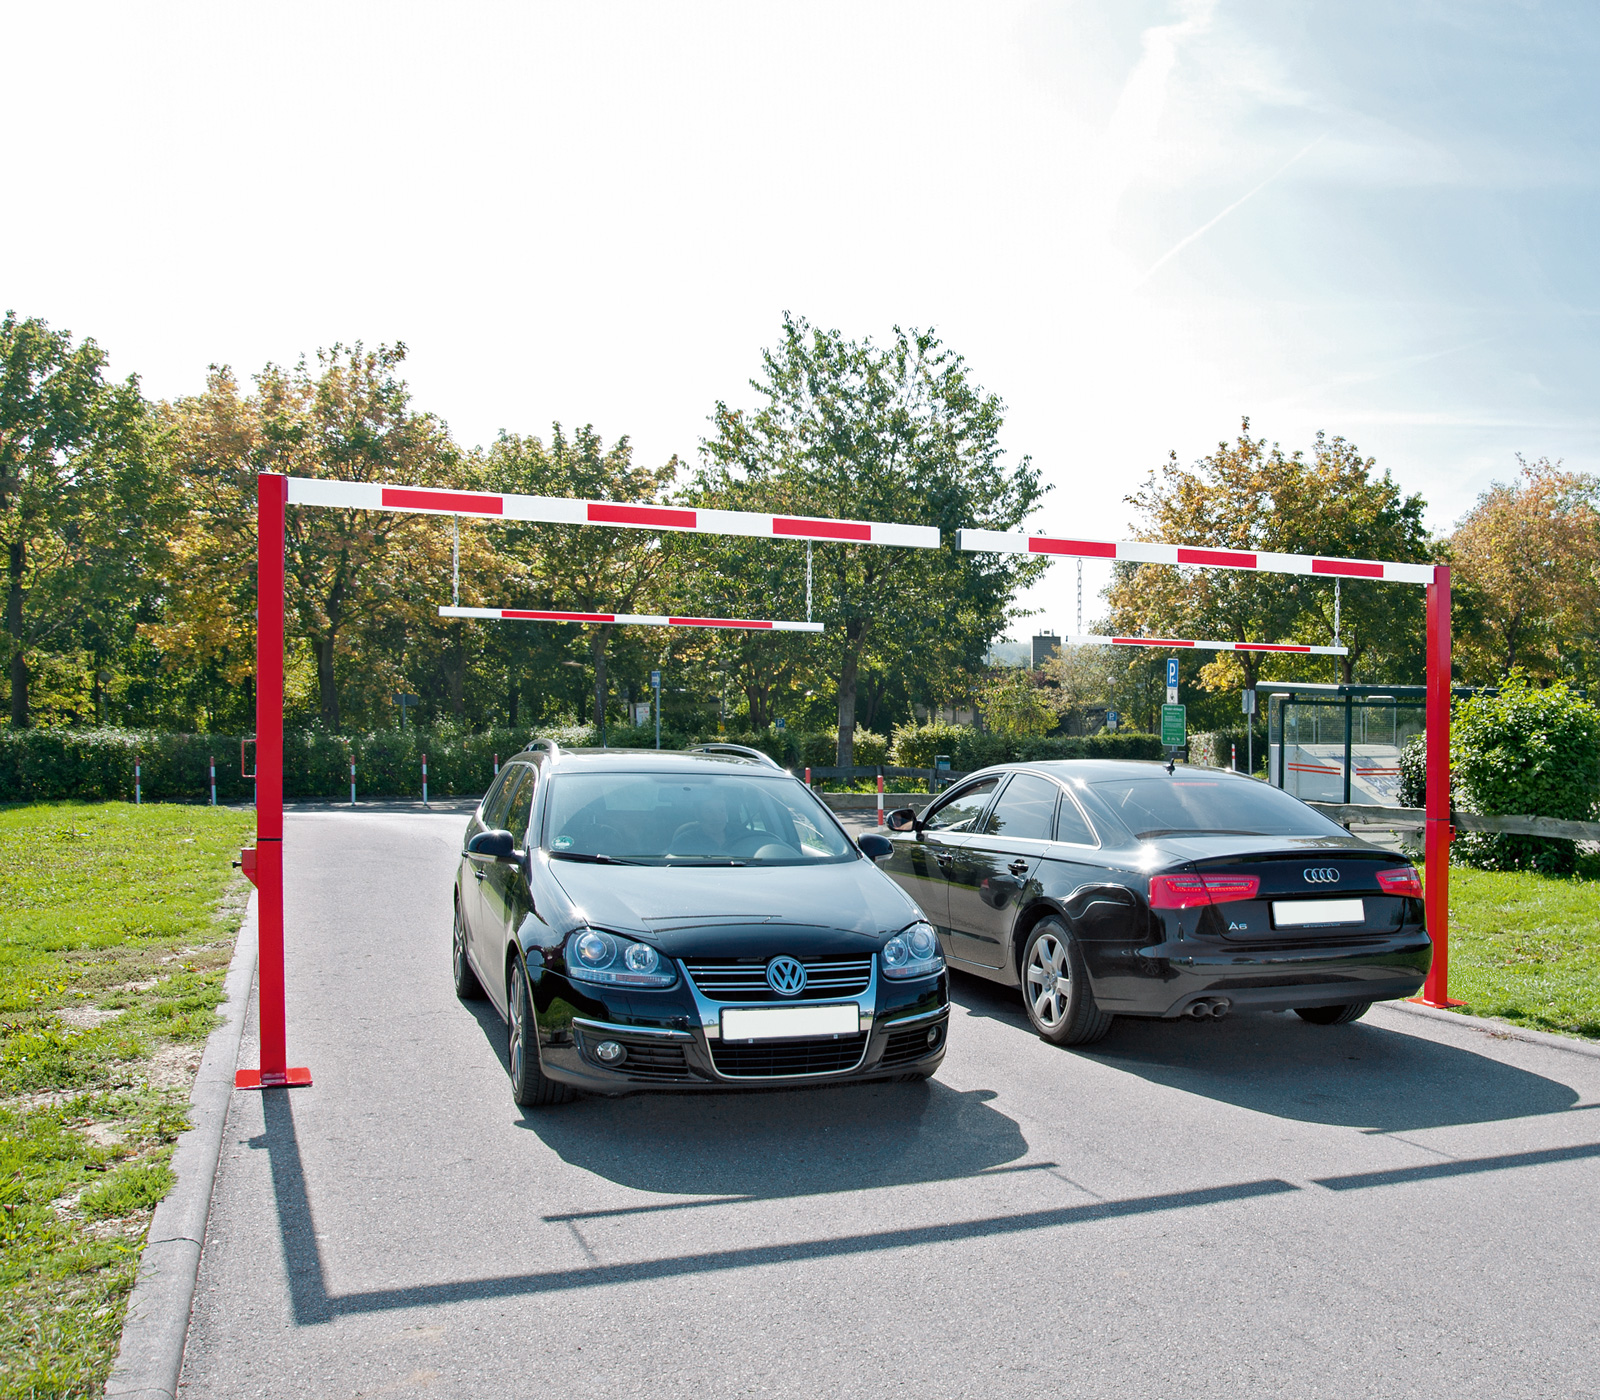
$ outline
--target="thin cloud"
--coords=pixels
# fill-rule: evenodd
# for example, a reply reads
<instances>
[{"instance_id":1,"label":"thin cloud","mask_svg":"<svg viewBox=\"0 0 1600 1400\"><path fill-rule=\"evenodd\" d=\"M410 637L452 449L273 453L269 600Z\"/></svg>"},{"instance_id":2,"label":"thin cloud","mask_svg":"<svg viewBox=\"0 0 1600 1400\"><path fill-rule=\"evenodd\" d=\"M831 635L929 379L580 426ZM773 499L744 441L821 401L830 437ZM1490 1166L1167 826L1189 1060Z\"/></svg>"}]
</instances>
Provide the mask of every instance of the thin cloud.
<instances>
[{"instance_id":1,"label":"thin cloud","mask_svg":"<svg viewBox=\"0 0 1600 1400\"><path fill-rule=\"evenodd\" d=\"M1136 290L1166 263L1259 193L1309 153L1326 138L1325 133L1315 138L1276 170L1200 227L1183 238L1159 258L1133 285Z\"/></svg>"}]
</instances>

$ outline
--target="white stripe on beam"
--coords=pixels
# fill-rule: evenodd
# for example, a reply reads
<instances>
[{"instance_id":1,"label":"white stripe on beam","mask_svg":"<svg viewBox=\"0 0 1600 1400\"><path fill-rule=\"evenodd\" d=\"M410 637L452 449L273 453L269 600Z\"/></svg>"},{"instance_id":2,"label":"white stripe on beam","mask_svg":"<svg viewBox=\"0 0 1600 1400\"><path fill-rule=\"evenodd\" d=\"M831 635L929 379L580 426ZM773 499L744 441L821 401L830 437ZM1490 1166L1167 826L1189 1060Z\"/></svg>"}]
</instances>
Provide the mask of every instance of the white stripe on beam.
<instances>
[{"instance_id":1,"label":"white stripe on beam","mask_svg":"<svg viewBox=\"0 0 1600 1400\"><path fill-rule=\"evenodd\" d=\"M596 525L770 538L937 548L941 542L938 527L624 503L288 477L288 503L326 507L413 512L574 525Z\"/></svg>"},{"instance_id":2,"label":"white stripe on beam","mask_svg":"<svg viewBox=\"0 0 1600 1400\"><path fill-rule=\"evenodd\" d=\"M633 626L664 626L822 633L824 624L811 622L747 619L731 619L668 615L643 615L575 612L555 610L479 608L442 605L438 611L441 617L457 618L568 623L603 623Z\"/></svg>"},{"instance_id":3,"label":"white stripe on beam","mask_svg":"<svg viewBox=\"0 0 1600 1400\"><path fill-rule=\"evenodd\" d=\"M1365 578L1425 585L1433 582L1433 566L1385 561L1371 561L1147 542L1078 539L972 529L958 530L958 549L969 552L1024 553L1054 556L1203 567L1216 567L1261 572L1346 578Z\"/></svg>"},{"instance_id":4,"label":"white stripe on beam","mask_svg":"<svg viewBox=\"0 0 1600 1400\"><path fill-rule=\"evenodd\" d=\"M1233 642L1187 639L1111 636L1106 635L1071 635L1062 639L1062 644L1074 646L1105 645L1144 647L1160 649L1195 649L1217 651L1241 651L1262 653L1343 656L1348 654L1348 648L1336 646L1322 646L1303 644Z\"/></svg>"}]
</instances>

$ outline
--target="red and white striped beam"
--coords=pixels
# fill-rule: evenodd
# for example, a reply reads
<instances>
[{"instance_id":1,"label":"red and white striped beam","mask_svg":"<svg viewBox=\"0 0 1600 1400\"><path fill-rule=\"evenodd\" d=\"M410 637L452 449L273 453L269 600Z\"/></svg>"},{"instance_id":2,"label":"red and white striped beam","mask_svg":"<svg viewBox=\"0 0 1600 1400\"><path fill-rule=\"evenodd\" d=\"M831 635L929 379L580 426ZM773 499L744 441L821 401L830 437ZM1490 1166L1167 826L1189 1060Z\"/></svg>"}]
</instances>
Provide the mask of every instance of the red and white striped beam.
<instances>
[{"instance_id":1,"label":"red and white striped beam","mask_svg":"<svg viewBox=\"0 0 1600 1400\"><path fill-rule=\"evenodd\" d=\"M822 623L813 622L576 612L521 609L478 608L454 606L441 606L438 614L443 617L494 620L519 620L564 623L608 623L631 626L660 626L783 631L819 633L825 629Z\"/></svg>"},{"instance_id":2,"label":"red and white striped beam","mask_svg":"<svg viewBox=\"0 0 1600 1400\"><path fill-rule=\"evenodd\" d=\"M1434 566L1155 543L1077 539L974 529L958 530L958 549L970 552L1015 553L1175 565L1202 566L1272 573L1370 579L1426 585L1434 582Z\"/></svg>"},{"instance_id":3,"label":"red and white striped beam","mask_svg":"<svg viewBox=\"0 0 1600 1400\"><path fill-rule=\"evenodd\" d=\"M1076 646L1106 645L1168 649L1187 649L1343 656L1348 654L1348 648L1340 646L1324 646L1293 644L1277 644L1186 639L1084 635L1075 635L1062 638L1063 645Z\"/></svg>"},{"instance_id":4,"label":"red and white striped beam","mask_svg":"<svg viewBox=\"0 0 1600 1400\"><path fill-rule=\"evenodd\" d=\"M941 543L938 527L849 520L797 517L748 512L635 504L288 477L288 503L324 507L439 514L572 525L596 525L754 537L935 548Z\"/></svg>"}]
</instances>

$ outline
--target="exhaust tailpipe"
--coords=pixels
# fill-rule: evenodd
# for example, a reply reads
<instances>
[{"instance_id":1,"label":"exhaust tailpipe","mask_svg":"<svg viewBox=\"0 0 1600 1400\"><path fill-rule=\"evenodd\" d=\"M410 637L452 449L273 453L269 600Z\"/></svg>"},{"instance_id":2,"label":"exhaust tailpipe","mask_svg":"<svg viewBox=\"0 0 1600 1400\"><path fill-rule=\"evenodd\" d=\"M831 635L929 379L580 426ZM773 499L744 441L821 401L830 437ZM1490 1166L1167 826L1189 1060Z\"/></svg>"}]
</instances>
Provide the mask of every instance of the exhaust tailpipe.
<instances>
[{"instance_id":1,"label":"exhaust tailpipe","mask_svg":"<svg viewBox=\"0 0 1600 1400\"><path fill-rule=\"evenodd\" d=\"M1219 998L1211 1004L1211 1015L1214 1020L1221 1020L1227 1016L1231 1008L1231 1002L1224 998Z\"/></svg>"},{"instance_id":2,"label":"exhaust tailpipe","mask_svg":"<svg viewBox=\"0 0 1600 1400\"><path fill-rule=\"evenodd\" d=\"M1184 1010L1183 1014L1195 1020L1222 1019L1228 1015L1231 1008L1231 1000L1224 998L1203 998L1197 1000Z\"/></svg>"}]
</instances>

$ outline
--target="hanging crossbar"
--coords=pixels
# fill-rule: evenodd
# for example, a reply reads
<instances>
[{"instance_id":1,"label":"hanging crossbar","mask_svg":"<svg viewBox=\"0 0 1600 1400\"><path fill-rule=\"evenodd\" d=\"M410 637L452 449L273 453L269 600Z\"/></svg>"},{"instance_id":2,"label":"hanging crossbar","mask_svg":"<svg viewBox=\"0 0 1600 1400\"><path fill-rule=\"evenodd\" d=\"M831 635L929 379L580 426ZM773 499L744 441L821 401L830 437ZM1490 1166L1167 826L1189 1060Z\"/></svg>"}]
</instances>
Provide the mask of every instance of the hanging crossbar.
<instances>
[{"instance_id":1,"label":"hanging crossbar","mask_svg":"<svg viewBox=\"0 0 1600 1400\"><path fill-rule=\"evenodd\" d=\"M1199 566L1286 574L1362 578L1423 585L1434 583L1434 565L1429 565L1140 542L1075 539L976 529L962 529L957 532L958 548L967 552L1016 553L1176 565Z\"/></svg>"},{"instance_id":2,"label":"hanging crossbar","mask_svg":"<svg viewBox=\"0 0 1600 1400\"><path fill-rule=\"evenodd\" d=\"M791 621L576 612L545 610L478 608L441 605L438 612L441 617L564 623L610 623L619 625L764 630L822 633L824 628L822 623Z\"/></svg>"},{"instance_id":3,"label":"hanging crossbar","mask_svg":"<svg viewBox=\"0 0 1600 1400\"><path fill-rule=\"evenodd\" d=\"M574 525L594 525L740 536L931 548L941 545L938 527L879 522L783 516L762 513L596 501L288 477L288 504L356 509L410 512Z\"/></svg>"},{"instance_id":4,"label":"hanging crossbar","mask_svg":"<svg viewBox=\"0 0 1600 1400\"><path fill-rule=\"evenodd\" d=\"M1106 645L1165 649L1184 648L1217 651L1233 651L1343 656L1348 654L1348 648L1341 646L1328 646L1214 641L1208 640L1088 635L1073 635L1063 639L1063 645L1080 646Z\"/></svg>"}]
</instances>

